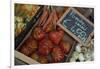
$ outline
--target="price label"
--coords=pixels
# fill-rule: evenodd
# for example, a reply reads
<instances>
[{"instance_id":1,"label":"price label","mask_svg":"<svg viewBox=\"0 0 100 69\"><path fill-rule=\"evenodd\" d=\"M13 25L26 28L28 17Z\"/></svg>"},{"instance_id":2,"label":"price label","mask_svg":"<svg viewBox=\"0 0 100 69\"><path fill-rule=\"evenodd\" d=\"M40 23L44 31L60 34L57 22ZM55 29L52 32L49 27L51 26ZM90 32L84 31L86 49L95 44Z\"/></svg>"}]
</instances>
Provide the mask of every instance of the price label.
<instances>
[{"instance_id":1,"label":"price label","mask_svg":"<svg viewBox=\"0 0 100 69\"><path fill-rule=\"evenodd\" d=\"M75 39L79 42L83 44L84 46L87 42L88 44L88 42L93 34L94 26L93 28L93 23L91 22L82 15L76 10L73 8L69 8L58 22L57 24L62 28Z\"/></svg>"}]
</instances>

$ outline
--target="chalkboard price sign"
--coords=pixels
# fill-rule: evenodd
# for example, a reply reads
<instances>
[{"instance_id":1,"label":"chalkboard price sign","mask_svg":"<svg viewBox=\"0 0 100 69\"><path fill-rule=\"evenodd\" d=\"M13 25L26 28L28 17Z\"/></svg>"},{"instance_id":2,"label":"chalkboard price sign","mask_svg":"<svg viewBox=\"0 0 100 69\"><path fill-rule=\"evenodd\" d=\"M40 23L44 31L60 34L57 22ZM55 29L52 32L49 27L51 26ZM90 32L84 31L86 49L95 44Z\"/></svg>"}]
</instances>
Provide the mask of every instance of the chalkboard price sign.
<instances>
[{"instance_id":1,"label":"chalkboard price sign","mask_svg":"<svg viewBox=\"0 0 100 69\"><path fill-rule=\"evenodd\" d=\"M87 43L88 43L89 39L90 41L91 35L93 35L93 29L94 31L93 23L92 23L82 15L76 10L73 8L69 8L58 22L57 24L62 28L69 34L79 42L84 45Z\"/></svg>"}]
</instances>

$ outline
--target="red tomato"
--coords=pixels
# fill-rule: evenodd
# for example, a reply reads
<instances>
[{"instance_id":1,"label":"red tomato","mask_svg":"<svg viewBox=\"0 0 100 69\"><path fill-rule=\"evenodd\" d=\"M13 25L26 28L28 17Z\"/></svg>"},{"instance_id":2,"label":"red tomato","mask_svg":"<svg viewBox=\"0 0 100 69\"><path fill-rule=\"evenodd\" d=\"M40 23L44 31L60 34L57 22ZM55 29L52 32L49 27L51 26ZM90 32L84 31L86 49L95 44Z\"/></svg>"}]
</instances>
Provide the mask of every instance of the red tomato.
<instances>
[{"instance_id":1,"label":"red tomato","mask_svg":"<svg viewBox=\"0 0 100 69\"><path fill-rule=\"evenodd\" d=\"M68 54L71 48L71 46L68 42L62 41L60 44L60 48L61 48L63 52Z\"/></svg>"},{"instance_id":2,"label":"red tomato","mask_svg":"<svg viewBox=\"0 0 100 69\"><path fill-rule=\"evenodd\" d=\"M52 42L48 39L44 39L40 41L39 44L39 53L43 55L48 55L51 51L53 47L53 46Z\"/></svg>"},{"instance_id":3,"label":"red tomato","mask_svg":"<svg viewBox=\"0 0 100 69\"><path fill-rule=\"evenodd\" d=\"M63 37L64 36L64 32L62 31L53 31L49 33L49 37L52 42L57 45L58 45L61 40Z\"/></svg>"},{"instance_id":4,"label":"red tomato","mask_svg":"<svg viewBox=\"0 0 100 69\"><path fill-rule=\"evenodd\" d=\"M42 27L39 27L35 28L35 29L32 33L32 34L36 40L40 40L44 38L45 36L45 32L40 28Z\"/></svg>"},{"instance_id":5,"label":"red tomato","mask_svg":"<svg viewBox=\"0 0 100 69\"><path fill-rule=\"evenodd\" d=\"M54 62L59 62L64 60L64 54L60 48L59 47L55 47L54 49L53 47L53 50L51 54Z\"/></svg>"}]
</instances>

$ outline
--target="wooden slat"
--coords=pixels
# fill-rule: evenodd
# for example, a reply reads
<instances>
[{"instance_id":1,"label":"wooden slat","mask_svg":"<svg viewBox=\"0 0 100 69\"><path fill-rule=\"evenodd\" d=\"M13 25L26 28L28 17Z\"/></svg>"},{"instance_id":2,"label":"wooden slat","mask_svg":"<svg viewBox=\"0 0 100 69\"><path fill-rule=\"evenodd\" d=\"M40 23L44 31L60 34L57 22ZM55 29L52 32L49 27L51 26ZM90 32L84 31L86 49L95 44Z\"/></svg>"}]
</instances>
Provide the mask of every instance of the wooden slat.
<instances>
[{"instance_id":1,"label":"wooden slat","mask_svg":"<svg viewBox=\"0 0 100 69\"><path fill-rule=\"evenodd\" d=\"M15 57L20 60L24 61L25 63L32 64L38 64L40 63L36 61L29 57L28 57L25 55L15 50Z\"/></svg>"}]
</instances>

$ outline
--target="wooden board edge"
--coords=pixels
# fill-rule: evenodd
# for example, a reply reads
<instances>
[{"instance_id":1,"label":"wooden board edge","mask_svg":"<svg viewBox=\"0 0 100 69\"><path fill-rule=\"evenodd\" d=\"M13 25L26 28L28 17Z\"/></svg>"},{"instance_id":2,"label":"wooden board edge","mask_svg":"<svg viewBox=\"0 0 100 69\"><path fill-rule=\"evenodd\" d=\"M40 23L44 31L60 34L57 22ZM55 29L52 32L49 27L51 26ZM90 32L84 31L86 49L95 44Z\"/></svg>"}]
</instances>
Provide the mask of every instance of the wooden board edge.
<instances>
[{"instance_id":1,"label":"wooden board edge","mask_svg":"<svg viewBox=\"0 0 100 69\"><path fill-rule=\"evenodd\" d=\"M40 63L36 61L29 57L28 57L21 53L15 50L15 52L14 50L15 56L16 58L21 60L29 64L40 64Z\"/></svg>"}]
</instances>

